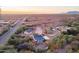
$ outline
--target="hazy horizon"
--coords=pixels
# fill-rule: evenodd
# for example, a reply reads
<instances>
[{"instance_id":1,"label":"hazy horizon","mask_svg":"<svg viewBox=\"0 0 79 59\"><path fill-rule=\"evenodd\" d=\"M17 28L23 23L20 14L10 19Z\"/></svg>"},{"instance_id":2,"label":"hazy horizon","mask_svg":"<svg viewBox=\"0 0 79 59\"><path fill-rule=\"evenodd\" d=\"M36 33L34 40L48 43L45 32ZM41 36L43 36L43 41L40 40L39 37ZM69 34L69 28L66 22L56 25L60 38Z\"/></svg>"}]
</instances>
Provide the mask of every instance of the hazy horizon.
<instances>
[{"instance_id":1,"label":"hazy horizon","mask_svg":"<svg viewBox=\"0 0 79 59\"><path fill-rule=\"evenodd\" d=\"M67 6L63 7L65 6L59 6L61 7L57 6L38 6L32 7L34 6L30 6L26 7L28 6L24 6L16 7L18 6L14 7L7 7L3 6L5 7L1 7L1 14L57 14L64 13L68 11L79 11L79 10L78 6Z\"/></svg>"}]
</instances>

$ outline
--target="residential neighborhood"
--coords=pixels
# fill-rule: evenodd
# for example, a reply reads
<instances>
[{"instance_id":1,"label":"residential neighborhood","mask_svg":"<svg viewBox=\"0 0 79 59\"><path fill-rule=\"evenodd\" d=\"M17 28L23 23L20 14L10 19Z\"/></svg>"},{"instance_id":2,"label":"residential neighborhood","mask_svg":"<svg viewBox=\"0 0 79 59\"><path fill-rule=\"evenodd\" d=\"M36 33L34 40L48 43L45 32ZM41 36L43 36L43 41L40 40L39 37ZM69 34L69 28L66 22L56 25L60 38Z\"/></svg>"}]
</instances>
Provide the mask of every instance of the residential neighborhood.
<instances>
[{"instance_id":1,"label":"residential neighborhood","mask_svg":"<svg viewBox=\"0 0 79 59\"><path fill-rule=\"evenodd\" d=\"M5 10L4 8L1 9L2 13L1 11L0 20L0 53L78 53L79 51L79 17L78 10L74 11L73 10L71 6L70 8L72 11L66 9L60 10L63 9L59 7L59 9L55 10L56 9L52 7L48 8L50 7L29 7L31 8L23 7L13 7L16 9L12 9L10 8ZM64 8L68 8L70 7L66 7Z\"/></svg>"}]
</instances>

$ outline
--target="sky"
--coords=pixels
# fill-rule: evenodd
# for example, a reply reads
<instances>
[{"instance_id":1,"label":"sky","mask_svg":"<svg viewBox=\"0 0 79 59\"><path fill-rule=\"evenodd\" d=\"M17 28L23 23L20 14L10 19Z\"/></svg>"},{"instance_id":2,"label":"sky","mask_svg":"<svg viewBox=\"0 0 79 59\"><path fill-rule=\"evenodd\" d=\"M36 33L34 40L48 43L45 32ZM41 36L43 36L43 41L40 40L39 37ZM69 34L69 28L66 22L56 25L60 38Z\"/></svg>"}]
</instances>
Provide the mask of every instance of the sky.
<instances>
[{"instance_id":1,"label":"sky","mask_svg":"<svg viewBox=\"0 0 79 59\"><path fill-rule=\"evenodd\" d=\"M79 9L77 5L79 4L76 0L0 0L0 6L2 15L3 14L52 14L63 13L69 11L74 11L72 10L79 11Z\"/></svg>"},{"instance_id":2,"label":"sky","mask_svg":"<svg viewBox=\"0 0 79 59\"><path fill-rule=\"evenodd\" d=\"M78 6L79 4L78 0L0 0L0 6L57 6L55 5L60 6Z\"/></svg>"}]
</instances>

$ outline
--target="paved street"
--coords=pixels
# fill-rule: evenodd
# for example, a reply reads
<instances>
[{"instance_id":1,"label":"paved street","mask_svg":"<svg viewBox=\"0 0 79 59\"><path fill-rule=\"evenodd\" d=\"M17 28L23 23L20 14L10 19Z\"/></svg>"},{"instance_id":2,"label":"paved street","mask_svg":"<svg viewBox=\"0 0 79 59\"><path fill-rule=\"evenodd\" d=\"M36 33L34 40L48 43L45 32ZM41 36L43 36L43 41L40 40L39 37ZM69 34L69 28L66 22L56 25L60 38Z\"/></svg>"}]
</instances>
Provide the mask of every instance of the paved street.
<instances>
[{"instance_id":1,"label":"paved street","mask_svg":"<svg viewBox=\"0 0 79 59\"><path fill-rule=\"evenodd\" d=\"M7 40L11 38L10 37L20 28L20 24L21 26L22 24L25 20L27 18L22 19L24 20L17 20L15 26L11 28L5 33L1 36L0 37L0 44L5 44L7 42L5 41L9 41Z\"/></svg>"}]
</instances>

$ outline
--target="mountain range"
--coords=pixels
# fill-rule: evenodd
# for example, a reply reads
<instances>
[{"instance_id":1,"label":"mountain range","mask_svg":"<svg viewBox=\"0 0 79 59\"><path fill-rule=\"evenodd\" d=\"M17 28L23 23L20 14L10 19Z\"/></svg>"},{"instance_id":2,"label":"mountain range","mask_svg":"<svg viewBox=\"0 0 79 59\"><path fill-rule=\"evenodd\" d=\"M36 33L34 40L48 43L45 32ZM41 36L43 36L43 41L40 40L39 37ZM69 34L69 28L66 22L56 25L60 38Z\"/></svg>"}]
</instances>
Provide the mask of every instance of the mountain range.
<instances>
[{"instance_id":1,"label":"mountain range","mask_svg":"<svg viewBox=\"0 0 79 59\"><path fill-rule=\"evenodd\" d=\"M67 12L65 13L67 14L79 14L79 11L69 11Z\"/></svg>"}]
</instances>

